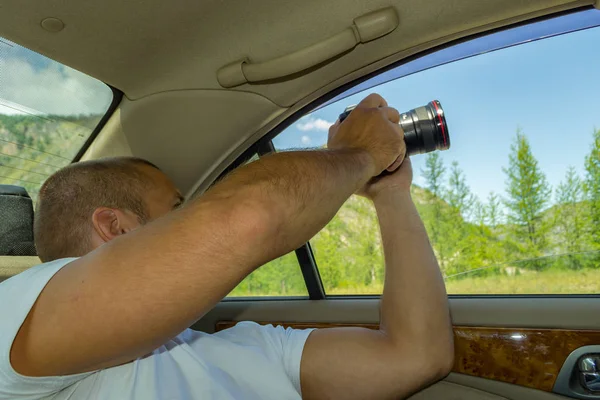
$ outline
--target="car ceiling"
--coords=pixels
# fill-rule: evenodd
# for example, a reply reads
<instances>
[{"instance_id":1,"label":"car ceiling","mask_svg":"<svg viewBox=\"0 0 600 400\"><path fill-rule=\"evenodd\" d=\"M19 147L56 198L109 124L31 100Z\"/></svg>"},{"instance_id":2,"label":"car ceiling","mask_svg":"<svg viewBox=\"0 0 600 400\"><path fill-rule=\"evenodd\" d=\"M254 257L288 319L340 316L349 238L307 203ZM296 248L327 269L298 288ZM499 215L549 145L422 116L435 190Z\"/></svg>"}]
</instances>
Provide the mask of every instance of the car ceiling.
<instances>
[{"instance_id":1,"label":"car ceiling","mask_svg":"<svg viewBox=\"0 0 600 400\"><path fill-rule=\"evenodd\" d=\"M461 37L543 15L592 4L592 0L573 1L561 0L395 0L316 0L294 1L267 0L221 1L216 0L132 1L109 0L99 1L55 0L0 0L0 35L112 85L125 93L116 124L125 137L133 154L150 159L171 175L182 189L190 193L207 178L211 178L246 147L284 119L314 99L350 81L418 52ZM277 80L225 89L217 82L217 71L228 63L245 58L260 62L279 57L323 40L347 28L357 16L389 6L394 7L399 17L399 26L390 34L356 48L315 68ZM48 32L41 27L41 21L48 17L59 18L66 26L59 32Z\"/></svg>"}]
</instances>

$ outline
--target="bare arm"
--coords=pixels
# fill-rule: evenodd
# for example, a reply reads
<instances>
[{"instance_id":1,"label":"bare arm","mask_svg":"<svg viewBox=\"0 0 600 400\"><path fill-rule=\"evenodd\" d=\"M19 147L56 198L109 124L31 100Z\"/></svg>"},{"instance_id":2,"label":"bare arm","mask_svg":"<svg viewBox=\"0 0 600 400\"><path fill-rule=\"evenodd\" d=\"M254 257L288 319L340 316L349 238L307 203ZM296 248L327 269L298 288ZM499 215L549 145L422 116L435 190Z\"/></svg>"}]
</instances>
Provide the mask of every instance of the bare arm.
<instances>
[{"instance_id":1,"label":"bare arm","mask_svg":"<svg viewBox=\"0 0 600 400\"><path fill-rule=\"evenodd\" d=\"M446 294L440 271L425 230L410 195L409 187L412 174L409 160L405 162L398 172L367 188L367 195L373 199L376 208L381 230L386 262L386 273L381 308L381 319L379 331L357 328L336 328L313 331L306 343L301 366L301 383L304 397L310 399L342 398L347 399L376 399L403 398L447 374L451 368L453 356L453 341Z\"/></svg>"},{"instance_id":2,"label":"bare arm","mask_svg":"<svg viewBox=\"0 0 600 400\"><path fill-rule=\"evenodd\" d=\"M114 366L147 354L189 326L214 306L247 275L259 266L294 249L323 227L346 199L372 177L392 163L399 153L401 139L387 118L386 109L375 109L379 102L379 96L366 99L364 115L348 125L335 148L326 151L296 152L274 155L241 168L201 197L182 209L112 241L61 269L43 290L20 330L11 349L11 362L17 371L26 375L38 376L70 374Z\"/></svg>"}]
</instances>

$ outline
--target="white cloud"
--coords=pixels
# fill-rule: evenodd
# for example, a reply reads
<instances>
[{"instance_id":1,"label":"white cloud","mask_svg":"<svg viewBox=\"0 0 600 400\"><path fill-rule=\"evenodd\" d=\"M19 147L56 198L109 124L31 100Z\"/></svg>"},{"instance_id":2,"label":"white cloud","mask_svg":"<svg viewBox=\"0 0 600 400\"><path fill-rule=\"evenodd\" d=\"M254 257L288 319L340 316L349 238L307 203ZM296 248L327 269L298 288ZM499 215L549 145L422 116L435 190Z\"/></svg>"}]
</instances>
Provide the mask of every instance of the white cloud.
<instances>
[{"instance_id":1,"label":"white cloud","mask_svg":"<svg viewBox=\"0 0 600 400\"><path fill-rule=\"evenodd\" d=\"M0 113L7 114L57 114L62 115L103 113L112 97L112 92L103 84L75 70L52 61L48 62L41 56L34 53L21 51L17 52L0 53L0 101L2 105Z\"/></svg>"},{"instance_id":2,"label":"white cloud","mask_svg":"<svg viewBox=\"0 0 600 400\"><path fill-rule=\"evenodd\" d=\"M312 141L310 137L306 135L305 135L301 137L301 143L305 145L309 145L311 142Z\"/></svg>"},{"instance_id":3,"label":"white cloud","mask_svg":"<svg viewBox=\"0 0 600 400\"><path fill-rule=\"evenodd\" d=\"M314 118L310 117L304 122L300 122L295 126L301 131L327 131L332 124L334 123L320 118Z\"/></svg>"}]
</instances>

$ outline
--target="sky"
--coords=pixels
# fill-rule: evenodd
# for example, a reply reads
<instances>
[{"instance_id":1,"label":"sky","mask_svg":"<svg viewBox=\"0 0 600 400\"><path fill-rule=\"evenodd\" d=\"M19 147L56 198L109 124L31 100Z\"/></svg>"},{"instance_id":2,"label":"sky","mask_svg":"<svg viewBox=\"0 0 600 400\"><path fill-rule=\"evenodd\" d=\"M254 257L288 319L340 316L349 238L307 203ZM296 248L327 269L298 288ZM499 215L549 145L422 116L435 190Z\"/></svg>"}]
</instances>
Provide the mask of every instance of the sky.
<instances>
[{"instance_id":1,"label":"sky","mask_svg":"<svg viewBox=\"0 0 600 400\"><path fill-rule=\"evenodd\" d=\"M0 114L10 115L19 114L52 114L59 115L104 114L109 106L113 96L109 87L103 83L80 72L56 62L0 37Z\"/></svg>"},{"instance_id":2,"label":"sky","mask_svg":"<svg viewBox=\"0 0 600 400\"><path fill-rule=\"evenodd\" d=\"M594 128L600 129L600 80L597 75L600 68L600 27L580 31L534 41L452 62L391 81L326 106L300 119L274 140L275 148L306 148L325 144L328 128L347 105L356 104L369 93L375 92L381 94L391 106L403 112L438 98L444 109L451 138L451 149L440 153L445 165L457 160L464 172L472 192L481 200L485 200L492 191L504 196L506 177L501 168L508 166L508 156L518 128L528 137L534 156L554 189L564 177L567 169L571 164L582 177L584 172L584 158L589 153ZM425 155L417 155L412 158L416 184L423 185L424 180L420 172L424 165Z\"/></svg>"}]
</instances>

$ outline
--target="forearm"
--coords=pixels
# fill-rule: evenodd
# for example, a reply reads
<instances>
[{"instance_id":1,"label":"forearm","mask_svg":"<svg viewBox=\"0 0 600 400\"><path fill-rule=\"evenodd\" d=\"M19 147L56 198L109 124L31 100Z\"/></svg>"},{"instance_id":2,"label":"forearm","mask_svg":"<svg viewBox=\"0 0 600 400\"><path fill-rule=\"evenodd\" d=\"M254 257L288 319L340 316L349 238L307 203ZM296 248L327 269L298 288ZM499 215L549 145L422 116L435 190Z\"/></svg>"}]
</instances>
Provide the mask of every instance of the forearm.
<instances>
[{"instance_id":1,"label":"forearm","mask_svg":"<svg viewBox=\"0 0 600 400\"><path fill-rule=\"evenodd\" d=\"M407 343L418 353L439 355L441 360L450 359L453 351L452 334L446 291L439 267L423 224L408 191L390 191L381 195L375 200L375 204L381 229L386 265L385 281L381 307L381 328L395 342Z\"/></svg>"},{"instance_id":2,"label":"forearm","mask_svg":"<svg viewBox=\"0 0 600 400\"><path fill-rule=\"evenodd\" d=\"M361 328L341 328L323 329L313 332L306 343L301 366L302 390L306 398L382 399L387 398L404 398L447 374L451 367L453 348L446 294L440 272L423 225L407 189L391 189L374 197L381 229L386 261L386 275L381 307L380 331Z\"/></svg>"}]
</instances>

